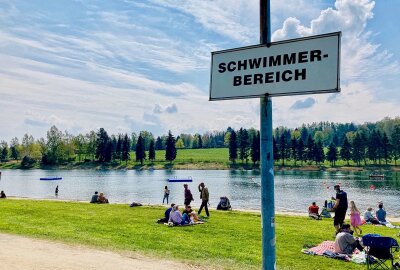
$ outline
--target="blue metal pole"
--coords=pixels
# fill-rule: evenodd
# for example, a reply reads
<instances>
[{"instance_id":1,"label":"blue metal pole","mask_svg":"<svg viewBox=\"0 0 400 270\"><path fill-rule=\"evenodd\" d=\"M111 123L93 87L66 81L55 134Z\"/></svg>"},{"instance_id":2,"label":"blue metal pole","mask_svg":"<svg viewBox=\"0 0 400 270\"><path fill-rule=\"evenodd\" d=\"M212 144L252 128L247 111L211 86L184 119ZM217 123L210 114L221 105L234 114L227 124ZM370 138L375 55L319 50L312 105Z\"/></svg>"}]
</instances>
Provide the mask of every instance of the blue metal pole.
<instances>
[{"instance_id":1,"label":"blue metal pole","mask_svg":"<svg viewBox=\"0 0 400 270\"><path fill-rule=\"evenodd\" d=\"M261 140L260 145L261 185L261 206L262 228L262 270L272 270L276 269L276 250L275 227L275 214L274 191L273 148L272 125L272 101L270 97L266 96L260 98L260 136ZM269 46L271 42L270 9L270 0L260 0L260 43Z\"/></svg>"}]
</instances>

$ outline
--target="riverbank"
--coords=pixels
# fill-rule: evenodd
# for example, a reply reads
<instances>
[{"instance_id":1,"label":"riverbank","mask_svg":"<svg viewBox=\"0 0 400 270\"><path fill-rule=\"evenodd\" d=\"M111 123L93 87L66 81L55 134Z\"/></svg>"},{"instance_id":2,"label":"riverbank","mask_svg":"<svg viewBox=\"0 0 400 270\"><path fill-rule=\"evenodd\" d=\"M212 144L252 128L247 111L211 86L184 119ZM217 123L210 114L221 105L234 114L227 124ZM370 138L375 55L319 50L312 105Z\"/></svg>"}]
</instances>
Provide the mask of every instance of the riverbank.
<instances>
[{"instance_id":1,"label":"riverbank","mask_svg":"<svg viewBox=\"0 0 400 270\"><path fill-rule=\"evenodd\" d=\"M75 202L7 199L0 201L2 216L0 220L0 232L9 235L18 235L60 243L77 248L74 254L78 254L81 247L90 249L89 254L100 256L105 252L125 254L130 257L144 256L145 260L177 263L187 265L193 269L259 269L261 265L261 221L259 213L235 211L210 211L210 218L206 220L205 224L181 227L171 227L154 223L158 218L162 217L165 207L151 206L135 207L131 208L126 205L113 204L103 205ZM276 218L277 258L278 269L310 269L309 265L318 265L322 270L333 269L364 269L365 266L314 256L302 255L300 251L304 246L316 245L327 239L332 240L333 227L331 218L319 221L302 216L291 216L278 214ZM364 233L377 233L398 239L398 230L379 226L366 225L362 227ZM64 269L61 264L53 268ZM51 257L42 263L53 261ZM18 255L27 259L23 252ZM49 257L57 256L53 251Z\"/></svg>"},{"instance_id":2,"label":"riverbank","mask_svg":"<svg viewBox=\"0 0 400 270\"><path fill-rule=\"evenodd\" d=\"M72 200L40 199L21 197L9 196L8 199L20 200L41 201L49 201L74 202L86 204L90 203L87 201ZM277 215L286 216L308 217L308 213L304 212L286 211L275 211L276 216ZM234 209L236 210L232 210L232 212L239 212L261 214L261 210L249 209ZM399 223L400 223L400 217L396 216L388 215L387 218L390 222ZM144 204L144 206L150 207L154 207L165 208L166 206L167 205L157 204ZM114 204L120 205L124 205L126 206L128 204L115 203L111 203ZM349 222L348 217L346 220Z\"/></svg>"},{"instance_id":3,"label":"riverbank","mask_svg":"<svg viewBox=\"0 0 400 270\"><path fill-rule=\"evenodd\" d=\"M6 162L0 163L0 169L26 169L30 168L37 169L61 169L70 170L75 169L114 170L209 170L259 170L259 164L254 165L249 159L247 163L237 159L235 163L230 162L228 148L205 148L201 149L178 149L176 159L171 163L165 160L165 150L156 150L156 158L152 161L146 160L141 164L135 161L135 152L130 152L130 159L126 162L113 161L108 163L99 163L93 160L93 156L90 159L74 157L70 158L70 162L66 162L56 165L43 165L37 162L28 167L21 167L21 160L11 160ZM295 162L292 160L285 160L285 166L282 166L282 161L275 161L275 170L321 171L370 171L374 172L379 171L379 173L386 171L400 171L400 164L394 167L394 163L389 165L382 165L370 164L362 166L357 166L351 160L349 163L341 161L336 162L336 166L331 166L330 162L326 161L319 165L311 164L308 162Z\"/></svg>"},{"instance_id":4,"label":"riverbank","mask_svg":"<svg viewBox=\"0 0 400 270\"><path fill-rule=\"evenodd\" d=\"M260 170L259 166L248 163L249 164L243 164L239 163L233 164L226 162L200 162L194 163L184 162L168 163L162 162L142 165L138 164L128 164L128 165L116 163L101 164L97 162L78 162L49 166L50 165L43 166L37 164L29 168L25 168L21 166L20 162L16 161L5 162L0 163L0 169L23 169L64 170L127 170L135 170L139 171L146 170L253 170L258 171ZM374 165L362 166L339 166L331 167L328 165L296 165L298 166L288 165L284 166L280 165L274 165L274 171L317 171L340 172L338 171L367 172L376 173L378 170L380 175L386 172L400 172L400 166L378 166Z\"/></svg>"}]
</instances>

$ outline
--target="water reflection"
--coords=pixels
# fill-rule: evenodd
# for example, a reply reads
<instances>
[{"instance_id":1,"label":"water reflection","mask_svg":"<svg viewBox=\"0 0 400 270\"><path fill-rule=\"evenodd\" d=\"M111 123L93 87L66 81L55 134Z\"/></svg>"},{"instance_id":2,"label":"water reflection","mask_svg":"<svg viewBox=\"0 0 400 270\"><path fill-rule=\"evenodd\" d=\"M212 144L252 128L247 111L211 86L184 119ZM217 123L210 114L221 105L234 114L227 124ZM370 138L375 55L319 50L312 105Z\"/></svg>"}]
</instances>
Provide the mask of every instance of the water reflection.
<instances>
[{"instance_id":1,"label":"water reflection","mask_svg":"<svg viewBox=\"0 0 400 270\"><path fill-rule=\"evenodd\" d=\"M13 196L35 198L46 198L88 201L95 190L102 191L109 197L111 202L128 203L133 200L151 204L161 204L163 196L163 189L166 184L170 190L170 201L183 204L183 183L170 183L165 180L171 177L193 177L193 182L188 184L195 198L194 207L201 205L197 187L200 182L205 182L209 188L211 207L216 207L220 196L229 196L234 209L260 209L261 186L260 171L255 171L225 170L153 170L140 171L132 170L25 170L3 170L0 188L5 190L8 196ZM275 203L277 211L290 211L305 212L309 204L315 200L320 206L327 199L335 195L333 188L334 184L340 184L348 194L350 200L354 200L363 212L368 206L375 207L379 200L383 200L389 215L400 215L400 172L388 172L383 179L371 179L368 172L285 171L275 171ZM40 181L39 177L53 177L62 175L63 181ZM59 184L59 196L55 197L54 192L55 186Z\"/></svg>"}]
</instances>

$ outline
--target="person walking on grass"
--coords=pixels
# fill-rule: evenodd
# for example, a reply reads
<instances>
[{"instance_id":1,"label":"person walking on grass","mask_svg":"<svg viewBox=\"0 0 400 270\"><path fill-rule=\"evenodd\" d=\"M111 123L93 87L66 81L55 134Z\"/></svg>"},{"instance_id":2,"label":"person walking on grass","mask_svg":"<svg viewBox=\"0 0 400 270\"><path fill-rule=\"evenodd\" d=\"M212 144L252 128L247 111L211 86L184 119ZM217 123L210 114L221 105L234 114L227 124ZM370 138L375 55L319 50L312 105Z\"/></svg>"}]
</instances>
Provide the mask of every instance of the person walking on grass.
<instances>
[{"instance_id":1,"label":"person walking on grass","mask_svg":"<svg viewBox=\"0 0 400 270\"><path fill-rule=\"evenodd\" d=\"M198 187L198 189L200 193L200 198L202 201L202 203L198 212L198 214L199 216L203 208L204 207L207 217L209 217L208 205L209 197L209 193L208 189L203 182L201 182Z\"/></svg>"},{"instance_id":2,"label":"person walking on grass","mask_svg":"<svg viewBox=\"0 0 400 270\"><path fill-rule=\"evenodd\" d=\"M353 227L355 233L361 235L362 233L362 231L360 227L362 224L361 218L360 216L360 212L356 206L354 202L355 201L350 201L350 222Z\"/></svg>"},{"instance_id":3,"label":"person walking on grass","mask_svg":"<svg viewBox=\"0 0 400 270\"><path fill-rule=\"evenodd\" d=\"M167 201L167 205L168 203L170 191L167 186L165 186L164 190L163 205L165 200Z\"/></svg>"}]
</instances>

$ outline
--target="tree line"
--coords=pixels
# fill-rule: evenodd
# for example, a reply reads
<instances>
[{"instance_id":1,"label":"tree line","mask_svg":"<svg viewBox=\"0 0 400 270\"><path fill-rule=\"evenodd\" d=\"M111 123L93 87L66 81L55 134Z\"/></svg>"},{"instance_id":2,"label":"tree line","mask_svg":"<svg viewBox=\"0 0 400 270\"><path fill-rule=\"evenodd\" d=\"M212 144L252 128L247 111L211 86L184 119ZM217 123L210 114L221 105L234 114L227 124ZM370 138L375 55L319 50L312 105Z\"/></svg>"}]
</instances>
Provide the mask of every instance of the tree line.
<instances>
[{"instance_id":1,"label":"tree line","mask_svg":"<svg viewBox=\"0 0 400 270\"><path fill-rule=\"evenodd\" d=\"M32 135L25 134L20 142L18 138L13 138L9 144L4 140L0 142L0 160L4 162L11 160L21 160L22 167L29 167L36 163L47 165L54 165L77 161L82 162L95 161L101 163L115 162L127 164L131 157L131 151L135 152L135 161L141 164L146 160L152 161L156 160L156 150L165 150L165 160L171 162L176 159L178 149L229 148L229 161L235 163L240 160L243 164L251 161L255 166L260 160L260 132L253 128L248 129L242 128L235 130L229 126L225 131L219 131L191 134L181 134L176 137L169 131L167 135L155 137L150 131L142 131L138 133L109 135L104 128L75 136L66 131L62 132L56 126L52 126L44 138L34 139ZM352 162L357 166L373 164L397 164L400 154L400 117L392 119L388 117L378 122L359 125L352 123L340 123L322 122L303 125L296 128L278 127L273 130L273 139L274 159L276 163L283 165L288 161L301 165L314 163L318 165L328 160L334 167L337 161L341 160L348 164Z\"/></svg>"}]
</instances>

